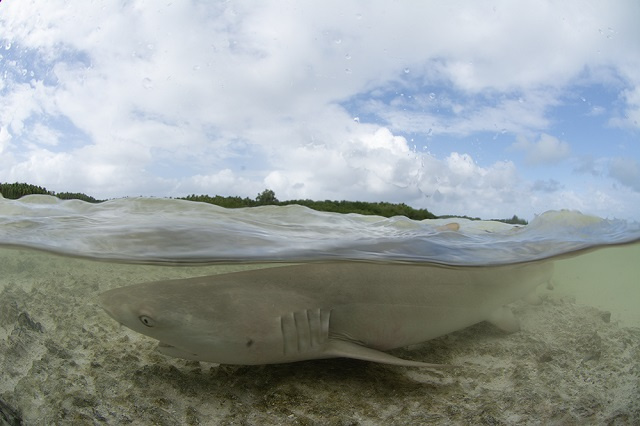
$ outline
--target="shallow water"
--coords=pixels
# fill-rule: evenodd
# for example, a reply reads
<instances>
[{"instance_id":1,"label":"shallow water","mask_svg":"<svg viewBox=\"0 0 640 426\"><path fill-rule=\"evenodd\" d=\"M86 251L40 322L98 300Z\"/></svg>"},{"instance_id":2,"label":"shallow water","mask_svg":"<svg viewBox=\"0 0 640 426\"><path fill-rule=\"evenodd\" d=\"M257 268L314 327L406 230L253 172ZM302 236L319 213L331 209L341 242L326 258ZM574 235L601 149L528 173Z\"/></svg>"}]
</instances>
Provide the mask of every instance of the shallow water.
<instances>
[{"instance_id":1,"label":"shallow water","mask_svg":"<svg viewBox=\"0 0 640 426\"><path fill-rule=\"evenodd\" d=\"M386 366L368 362L340 359L251 367L225 366L166 357L154 351L157 342L119 325L96 305L96 296L107 290L140 282L237 271L262 265L166 266L116 263L58 256L29 249L0 249L0 406L11 407L27 425L52 424L167 424L443 424L638 424L640 415L640 328L627 325L632 318L624 316L624 309L639 299L623 291L632 281L616 284L618 277L638 275L638 262L625 263L636 256L639 247L627 245L595 251L569 260L582 268L588 263L590 270L571 269L571 263L558 267L553 291L542 286L538 291L542 304L518 302L511 306L521 324L521 331L507 335L484 323L408 348L391 352L404 359L461 365L461 369L442 371ZM585 291L604 287L616 295L603 310L586 306ZM574 288L565 276L587 278L582 288ZM625 264L625 273L621 274L613 256ZM597 293L589 295L600 303ZM603 275L590 275L595 269Z\"/></svg>"},{"instance_id":2,"label":"shallow water","mask_svg":"<svg viewBox=\"0 0 640 426\"><path fill-rule=\"evenodd\" d=\"M528 226L520 228L497 223L460 221L460 231L439 228L450 221L427 222L326 214L292 208L268 208L222 213L209 206L135 199L116 210L74 202L59 202L46 196L20 201L0 200L0 261L0 419L12 409L27 424L435 424L439 423L546 424L637 424L640 420L640 323L638 312L640 263L637 225L588 217L574 212L551 212ZM410 348L393 351L396 356L421 361L462 365L453 372L397 367L340 359L254 367L234 367L169 358L154 351L157 342L118 325L96 305L96 297L104 291L141 282L233 272L247 269L281 266L293 252L295 260L330 260L333 250L351 260L384 261L391 268L404 268L399 260L443 263L498 264L556 256L553 289L540 286L538 303L516 302L511 307L521 323L521 331L506 335L485 322ZM207 238L223 233L227 238L207 246ZM401 243L416 237L421 243L408 249ZM208 229L191 241L193 226ZM162 227L171 231L146 241ZM289 240L298 251L285 249ZM270 220L259 219L262 211Z\"/></svg>"}]
</instances>

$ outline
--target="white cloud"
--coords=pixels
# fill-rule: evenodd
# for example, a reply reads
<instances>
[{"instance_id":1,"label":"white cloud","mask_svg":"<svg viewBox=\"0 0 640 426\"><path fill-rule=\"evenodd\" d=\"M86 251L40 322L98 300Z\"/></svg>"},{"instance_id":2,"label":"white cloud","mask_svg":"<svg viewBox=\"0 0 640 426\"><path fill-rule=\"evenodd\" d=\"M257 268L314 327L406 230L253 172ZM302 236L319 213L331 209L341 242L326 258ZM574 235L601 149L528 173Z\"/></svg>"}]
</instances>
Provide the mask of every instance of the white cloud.
<instances>
[{"instance_id":1,"label":"white cloud","mask_svg":"<svg viewBox=\"0 0 640 426\"><path fill-rule=\"evenodd\" d=\"M610 121L611 125L620 127L640 129L640 86L637 86L632 89L625 90L621 93L621 97L625 102L627 106L623 115L613 117Z\"/></svg>"},{"instance_id":2,"label":"white cloud","mask_svg":"<svg viewBox=\"0 0 640 426\"><path fill-rule=\"evenodd\" d=\"M466 136L476 132L504 132L517 133L528 132L532 129L543 129L548 127L550 120L546 117L547 109L556 104L553 90L541 91L531 90L527 94L503 95L488 95L479 101L473 98L466 98L461 102L453 103L449 94L434 92L408 99L403 96L398 96L388 104L380 101L368 100L357 106L364 113L374 114L386 122L395 131L423 133L433 137L440 135Z\"/></svg>"},{"instance_id":3,"label":"white cloud","mask_svg":"<svg viewBox=\"0 0 640 426\"><path fill-rule=\"evenodd\" d=\"M417 149L402 136L410 132L461 137L484 132L543 136L534 142L521 136L513 146L524 152L529 164L557 163L570 155L569 144L546 133L554 121L548 111L559 104L567 86L614 73L623 83L620 114L610 121L612 125L637 128L640 80L637 47L636 1L584 6L582 2L470 2L453 6L445 3L331 2L300 4L281 2L100 2L26 1L3 3L0 19L12 47L1 52L7 77L0 84L0 180L22 180L103 197L137 194L173 195L200 192L253 196L267 185L281 198L336 198L389 200L434 205L443 213L455 212L487 216L526 207L516 186L537 187L523 183L514 160L478 165L465 147L453 147L439 158ZM553 179L538 183L537 189L552 188Z\"/></svg>"},{"instance_id":4,"label":"white cloud","mask_svg":"<svg viewBox=\"0 0 640 426\"><path fill-rule=\"evenodd\" d=\"M521 135L517 136L516 141L510 148L525 152L525 160L528 164L535 165L556 163L565 159L570 155L570 146L567 142L561 141L554 136L543 133L537 141L530 141Z\"/></svg>"},{"instance_id":5,"label":"white cloud","mask_svg":"<svg viewBox=\"0 0 640 426\"><path fill-rule=\"evenodd\" d=\"M613 158L609 164L609 175L619 182L635 191L640 192L640 164L635 159L627 158Z\"/></svg>"},{"instance_id":6,"label":"white cloud","mask_svg":"<svg viewBox=\"0 0 640 426\"><path fill-rule=\"evenodd\" d=\"M2 154L5 149L9 146L10 141L12 137L10 133L8 131L6 126L2 126L1 128L0 126L0 154Z\"/></svg>"},{"instance_id":7,"label":"white cloud","mask_svg":"<svg viewBox=\"0 0 640 426\"><path fill-rule=\"evenodd\" d=\"M537 180L533 183L531 187L531 191L536 192L545 192L549 193L556 192L564 187L559 182L554 179L549 179L547 180Z\"/></svg>"}]
</instances>

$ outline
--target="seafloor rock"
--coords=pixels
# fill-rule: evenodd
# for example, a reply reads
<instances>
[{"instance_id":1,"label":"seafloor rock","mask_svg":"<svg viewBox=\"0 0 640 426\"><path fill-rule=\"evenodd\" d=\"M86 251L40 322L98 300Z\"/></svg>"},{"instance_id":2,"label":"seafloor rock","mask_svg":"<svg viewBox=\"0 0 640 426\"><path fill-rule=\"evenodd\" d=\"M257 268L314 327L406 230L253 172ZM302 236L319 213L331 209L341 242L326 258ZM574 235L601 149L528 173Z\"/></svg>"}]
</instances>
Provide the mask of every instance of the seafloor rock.
<instances>
[{"instance_id":1,"label":"seafloor rock","mask_svg":"<svg viewBox=\"0 0 640 426\"><path fill-rule=\"evenodd\" d=\"M0 399L0 426L18 426L22 425L22 421L16 410L11 407Z\"/></svg>"}]
</instances>

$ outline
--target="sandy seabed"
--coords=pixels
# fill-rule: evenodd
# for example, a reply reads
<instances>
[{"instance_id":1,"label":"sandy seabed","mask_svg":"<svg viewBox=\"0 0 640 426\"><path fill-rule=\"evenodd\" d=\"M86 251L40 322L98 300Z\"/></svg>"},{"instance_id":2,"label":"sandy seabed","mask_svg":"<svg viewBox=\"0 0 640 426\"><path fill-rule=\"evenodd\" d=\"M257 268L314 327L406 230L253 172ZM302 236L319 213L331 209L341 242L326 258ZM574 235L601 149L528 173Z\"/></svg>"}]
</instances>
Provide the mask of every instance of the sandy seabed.
<instances>
[{"instance_id":1,"label":"sandy seabed","mask_svg":"<svg viewBox=\"0 0 640 426\"><path fill-rule=\"evenodd\" d=\"M250 367L227 366L168 358L154 351L156 342L118 325L95 304L96 295L109 289L145 281L228 272L247 267L167 267L113 264L60 257L30 251L1 249L0 258L0 425L58 425L111 424L118 425L301 424L305 425L446 424L600 424L623 425L640 424L640 328L621 326L609 312L576 304L574 297L541 288L539 305L519 302L512 306L521 323L521 331L507 335L485 323L409 348L393 351L396 356L420 361L460 365L458 370L438 370L397 367L343 359Z\"/></svg>"}]
</instances>

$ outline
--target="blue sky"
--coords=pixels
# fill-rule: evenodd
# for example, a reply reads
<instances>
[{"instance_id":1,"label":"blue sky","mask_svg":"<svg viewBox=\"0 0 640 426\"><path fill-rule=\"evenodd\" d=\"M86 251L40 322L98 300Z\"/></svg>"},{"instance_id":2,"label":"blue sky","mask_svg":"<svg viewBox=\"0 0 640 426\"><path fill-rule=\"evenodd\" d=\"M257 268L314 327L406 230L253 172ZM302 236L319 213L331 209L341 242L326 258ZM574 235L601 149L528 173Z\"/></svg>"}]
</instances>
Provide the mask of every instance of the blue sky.
<instances>
[{"instance_id":1,"label":"blue sky","mask_svg":"<svg viewBox=\"0 0 640 426\"><path fill-rule=\"evenodd\" d=\"M489 218L518 215L529 219L549 209L574 209L604 217L640 220L640 18L640 3L633 1L412 2L360 1L299 2L295 1L178 2L164 3L138 0L101 2L4 0L0 5L0 181L27 181L55 191L83 192L101 198L142 195L179 196L195 193L250 196L270 187L280 199L308 198L403 202L441 214L464 214Z\"/></svg>"}]
</instances>

